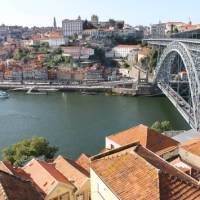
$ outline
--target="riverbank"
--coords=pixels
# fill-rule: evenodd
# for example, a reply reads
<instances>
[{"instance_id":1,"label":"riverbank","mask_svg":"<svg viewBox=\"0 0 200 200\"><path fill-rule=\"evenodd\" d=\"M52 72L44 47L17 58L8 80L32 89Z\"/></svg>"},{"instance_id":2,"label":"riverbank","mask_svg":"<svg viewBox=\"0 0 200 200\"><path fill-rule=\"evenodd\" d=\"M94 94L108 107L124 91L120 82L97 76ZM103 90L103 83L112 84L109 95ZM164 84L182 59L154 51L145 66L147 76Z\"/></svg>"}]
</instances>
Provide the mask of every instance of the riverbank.
<instances>
[{"instance_id":1,"label":"riverbank","mask_svg":"<svg viewBox=\"0 0 200 200\"><path fill-rule=\"evenodd\" d=\"M27 91L28 91L31 87L33 91L36 90L42 90L51 91L55 90L60 91L79 91L98 92L112 92L112 86L100 85L93 85L95 86L87 85L73 85L55 84L50 84L42 83L44 84L38 83L22 83L18 82L14 83L15 82L6 83L2 83L1 81L0 85L0 89L2 90Z\"/></svg>"},{"instance_id":2,"label":"riverbank","mask_svg":"<svg viewBox=\"0 0 200 200\"><path fill-rule=\"evenodd\" d=\"M32 91L41 91L50 92L59 91L63 92L68 91L81 92L112 93L116 95L135 96L147 96L145 95L154 96L155 94L154 88L151 83L147 84L140 84L139 86L137 82L132 80L127 80L129 81L114 81L97 83L83 84L69 84L45 82L14 82L8 81L0 82L0 90L19 91L25 91L23 92Z\"/></svg>"}]
</instances>

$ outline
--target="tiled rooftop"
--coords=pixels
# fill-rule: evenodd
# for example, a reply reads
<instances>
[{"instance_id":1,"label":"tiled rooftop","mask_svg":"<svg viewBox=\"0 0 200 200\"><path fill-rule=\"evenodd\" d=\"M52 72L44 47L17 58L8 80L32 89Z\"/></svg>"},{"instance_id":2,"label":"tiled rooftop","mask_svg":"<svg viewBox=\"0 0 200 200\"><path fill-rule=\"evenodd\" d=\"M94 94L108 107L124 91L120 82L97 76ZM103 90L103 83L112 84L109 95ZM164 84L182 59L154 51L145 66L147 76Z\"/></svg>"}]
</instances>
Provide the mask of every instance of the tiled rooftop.
<instances>
[{"instance_id":1,"label":"tiled rooftop","mask_svg":"<svg viewBox=\"0 0 200 200\"><path fill-rule=\"evenodd\" d=\"M181 148L185 149L187 151L191 152L191 153L196 155L199 156L200 156L200 137L196 137L186 142L181 144L180 147Z\"/></svg>"},{"instance_id":2,"label":"tiled rooftop","mask_svg":"<svg viewBox=\"0 0 200 200\"><path fill-rule=\"evenodd\" d=\"M0 171L0 199L3 200L40 200L44 199L42 196L36 189L32 184L31 182L23 180L17 177L2 171Z\"/></svg>"},{"instance_id":3,"label":"tiled rooftop","mask_svg":"<svg viewBox=\"0 0 200 200\"><path fill-rule=\"evenodd\" d=\"M43 161L39 161L35 159L33 159L23 167L23 169L31 178L36 185L46 194L48 194L57 184L59 182L63 183L72 187L74 187L72 183L63 175L58 171L55 168L54 164L47 163Z\"/></svg>"},{"instance_id":4,"label":"tiled rooftop","mask_svg":"<svg viewBox=\"0 0 200 200\"><path fill-rule=\"evenodd\" d=\"M77 160L75 162L81 166L82 167L88 172L90 171L90 157L85 154L81 154Z\"/></svg>"},{"instance_id":5,"label":"tiled rooftop","mask_svg":"<svg viewBox=\"0 0 200 200\"><path fill-rule=\"evenodd\" d=\"M79 189L89 178L89 173L83 168L79 165L73 161L63 157L64 156L58 156L54 161L55 168L70 181L74 185Z\"/></svg>"},{"instance_id":6,"label":"tiled rooftop","mask_svg":"<svg viewBox=\"0 0 200 200\"><path fill-rule=\"evenodd\" d=\"M171 200L196 199L194 200L200 199L200 187L199 182L179 169L175 167L151 151L144 147L135 143L115 149L105 153L100 154L91 158L92 162L91 167L95 172L114 194L116 194L119 199L127 200L140 199L152 199Z\"/></svg>"},{"instance_id":7,"label":"tiled rooftop","mask_svg":"<svg viewBox=\"0 0 200 200\"><path fill-rule=\"evenodd\" d=\"M159 178L157 170L150 164L149 164L142 158L135 153L132 148L131 149L109 155L97 160L92 161L91 167L95 172L105 183L119 199L127 200L131 200L135 199L140 200L147 199L150 197L155 200L159 198Z\"/></svg>"},{"instance_id":8,"label":"tiled rooftop","mask_svg":"<svg viewBox=\"0 0 200 200\"><path fill-rule=\"evenodd\" d=\"M151 129L144 125L140 124L140 125L112 135L107 137L109 139L122 146L137 141L139 141L141 145L154 152L158 152L160 154L168 149L176 148L177 147L179 143L171 138L168 137L159 133L152 129Z\"/></svg>"}]
</instances>

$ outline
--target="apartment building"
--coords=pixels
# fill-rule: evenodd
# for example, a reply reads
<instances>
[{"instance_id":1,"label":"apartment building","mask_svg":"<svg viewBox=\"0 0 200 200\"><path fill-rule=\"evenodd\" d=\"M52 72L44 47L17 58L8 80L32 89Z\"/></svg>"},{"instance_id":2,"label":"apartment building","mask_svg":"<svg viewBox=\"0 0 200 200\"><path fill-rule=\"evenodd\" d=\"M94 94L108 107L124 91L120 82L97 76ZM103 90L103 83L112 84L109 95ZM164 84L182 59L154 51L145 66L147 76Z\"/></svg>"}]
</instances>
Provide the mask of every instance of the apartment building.
<instances>
[{"instance_id":1,"label":"apartment building","mask_svg":"<svg viewBox=\"0 0 200 200\"><path fill-rule=\"evenodd\" d=\"M168 23L163 23L153 24L151 27L151 37L154 38L163 38L165 37L174 31L175 27L178 31L181 26L185 25L185 23L181 22L166 22Z\"/></svg>"},{"instance_id":2,"label":"apartment building","mask_svg":"<svg viewBox=\"0 0 200 200\"><path fill-rule=\"evenodd\" d=\"M81 19L80 18L76 20L71 20L67 19L63 20L62 23L63 34L65 37L72 36L75 34L78 34L82 32L83 30L83 23Z\"/></svg>"}]
</instances>

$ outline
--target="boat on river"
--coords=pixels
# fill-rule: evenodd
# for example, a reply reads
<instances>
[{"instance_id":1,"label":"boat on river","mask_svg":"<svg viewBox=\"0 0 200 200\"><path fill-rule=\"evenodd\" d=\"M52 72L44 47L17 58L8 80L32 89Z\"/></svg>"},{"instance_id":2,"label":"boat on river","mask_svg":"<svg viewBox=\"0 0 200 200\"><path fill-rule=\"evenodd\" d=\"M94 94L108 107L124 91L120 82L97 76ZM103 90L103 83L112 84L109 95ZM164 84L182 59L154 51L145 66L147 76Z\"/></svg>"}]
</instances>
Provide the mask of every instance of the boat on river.
<instances>
[{"instance_id":1,"label":"boat on river","mask_svg":"<svg viewBox=\"0 0 200 200\"><path fill-rule=\"evenodd\" d=\"M98 93L94 92L90 92L82 91L81 94L84 95L96 95Z\"/></svg>"},{"instance_id":2,"label":"boat on river","mask_svg":"<svg viewBox=\"0 0 200 200\"><path fill-rule=\"evenodd\" d=\"M45 95L48 93L46 91L42 92L44 91L39 91L36 89L35 88L33 85L32 87L30 87L26 93L26 94L31 95Z\"/></svg>"},{"instance_id":3,"label":"boat on river","mask_svg":"<svg viewBox=\"0 0 200 200\"><path fill-rule=\"evenodd\" d=\"M0 90L0 99L4 99L9 97L9 94L7 92L3 91Z\"/></svg>"}]
</instances>

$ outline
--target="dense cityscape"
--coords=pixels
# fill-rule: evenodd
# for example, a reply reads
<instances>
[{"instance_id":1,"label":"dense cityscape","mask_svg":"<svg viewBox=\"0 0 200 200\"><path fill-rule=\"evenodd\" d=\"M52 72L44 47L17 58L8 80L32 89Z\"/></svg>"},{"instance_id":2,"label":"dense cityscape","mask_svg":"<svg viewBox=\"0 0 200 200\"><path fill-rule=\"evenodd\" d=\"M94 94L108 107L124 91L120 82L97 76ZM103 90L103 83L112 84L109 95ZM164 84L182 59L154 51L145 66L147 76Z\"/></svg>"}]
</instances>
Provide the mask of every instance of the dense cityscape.
<instances>
[{"instance_id":1,"label":"dense cityscape","mask_svg":"<svg viewBox=\"0 0 200 200\"><path fill-rule=\"evenodd\" d=\"M73 18L66 14L60 26L56 15L51 19L50 26L24 26L4 24L0 24L0 120L1 130L0 151L0 200L147 200L200 200L200 102L200 24L192 22L192 17L188 17L188 21L175 20L171 21L162 21L158 19L149 25L132 25L121 17L120 19L115 17L103 19L95 12L87 19L77 13L77 18Z\"/></svg>"}]
</instances>

